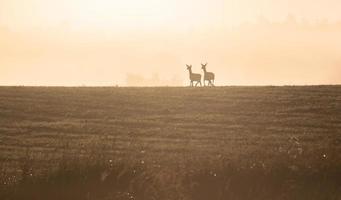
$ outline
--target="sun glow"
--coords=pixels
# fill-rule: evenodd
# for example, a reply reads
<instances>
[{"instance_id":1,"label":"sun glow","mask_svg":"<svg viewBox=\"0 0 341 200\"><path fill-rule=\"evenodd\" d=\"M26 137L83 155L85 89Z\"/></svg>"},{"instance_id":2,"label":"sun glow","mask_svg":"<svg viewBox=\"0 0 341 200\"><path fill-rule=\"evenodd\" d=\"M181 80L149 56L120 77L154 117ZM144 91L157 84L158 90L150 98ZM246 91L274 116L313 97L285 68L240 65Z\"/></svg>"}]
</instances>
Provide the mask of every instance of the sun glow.
<instances>
[{"instance_id":1,"label":"sun glow","mask_svg":"<svg viewBox=\"0 0 341 200\"><path fill-rule=\"evenodd\" d=\"M222 22L224 9L227 9L227 21L240 21L237 15L230 16L237 12L232 12L235 7L229 1L219 0L214 1L202 0L193 1L191 0L95 0L61 0L57 1L51 0L34 0L26 1L12 0L3 5L0 4L0 21L10 17L16 23L10 23L10 26L15 25L24 25L28 27L67 24L73 27L86 27L92 29L98 27L109 29L129 27L137 29L144 29L157 28L166 26L178 29L182 29L187 26L202 26L215 25ZM249 16L244 13L244 17Z\"/></svg>"},{"instance_id":2,"label":"sun glow","mask_svg":"<svg viewBox=\"0 0 341 200\"><path fill-rule=\"evenodd\" d=\"M69 19L75 23L83 25L100 26L138 26L159 25L163 23L166 23L171 20L174 13L174 5L171 5L171 1L148 0L143 1L139 0L134 0L114 1L110 0L86 1L76 0L68 7L69 11Z\"/></svg>"}]
</instances>

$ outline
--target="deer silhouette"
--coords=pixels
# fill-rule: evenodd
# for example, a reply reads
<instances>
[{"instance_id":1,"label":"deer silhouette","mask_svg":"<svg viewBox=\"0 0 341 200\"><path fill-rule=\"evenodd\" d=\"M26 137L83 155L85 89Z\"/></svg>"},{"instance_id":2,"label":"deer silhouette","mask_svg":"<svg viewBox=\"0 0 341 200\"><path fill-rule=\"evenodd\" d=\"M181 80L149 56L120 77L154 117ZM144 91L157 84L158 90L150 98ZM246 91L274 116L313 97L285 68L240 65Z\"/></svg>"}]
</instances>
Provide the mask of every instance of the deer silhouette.
<instances>
[{"instance_id":1,"label":"deer silhouette","mask_svg":"<svg viewBox=\"0 0 341 200\"><path fill-rule=\"evenodd\" d=\"M206 67L208 63L204 64L201 63L202 68L204 72L204 87L205 85L206 87L205 82L208 81L208 86L214 86L214 84L215 74L211 72L207 72L206 69Z\"/></svg>"},{"instance_id":2,"label":"deer silhouette","mask_svg":"<svg viewBox=\"0 0 341 200\"><path fill-rule=\"evenodd\" d=\"M193 82L195 81L198 82L194 85L197 86L200 82L200 86L202 86L201 79L201 74L192 73L192 65L187 65L186 63L187 69L189 71L190 85L191 86L193 87Z\"/></svg>"}]
</instances>

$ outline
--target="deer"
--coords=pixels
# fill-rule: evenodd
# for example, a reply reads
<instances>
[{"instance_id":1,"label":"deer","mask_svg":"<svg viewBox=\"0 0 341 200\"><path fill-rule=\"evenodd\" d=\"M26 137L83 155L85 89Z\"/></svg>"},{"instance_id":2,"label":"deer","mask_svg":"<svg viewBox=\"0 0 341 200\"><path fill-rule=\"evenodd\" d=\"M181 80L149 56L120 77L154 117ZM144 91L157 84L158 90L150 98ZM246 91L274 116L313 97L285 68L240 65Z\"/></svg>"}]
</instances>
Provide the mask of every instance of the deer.
<instances>
[{"instance_id":1,"label":"deer","mask_svg":"<svg viewBox=\"0 0 341 200\"><path fill-rule=\"evenodd\" d=\"M194 81L198 83L195 84L196 87L200 82L200 86L202 86L201 79L201 74L197 74L192 72L192 65L187 65L186 63L187 69L189 71L190 85L192 87L193 87L193 83Z\"/></svg>"},{"instance_id":2,"label":"deer","mask_svg":"<svg viewBox=\"0 0 341 200\"><path fill-rule=\"evenodd\" d=\"M210 86L214 86L214 84L215 74L211 72L207 72L206 69L206 67L208 63L206 61L206 64L203 64L201 63L202 68L204 72L204 86L206 86L205 83L206 81L210 82L208 84L208 86L212 85Z\"/></svg>"}]
</instances>

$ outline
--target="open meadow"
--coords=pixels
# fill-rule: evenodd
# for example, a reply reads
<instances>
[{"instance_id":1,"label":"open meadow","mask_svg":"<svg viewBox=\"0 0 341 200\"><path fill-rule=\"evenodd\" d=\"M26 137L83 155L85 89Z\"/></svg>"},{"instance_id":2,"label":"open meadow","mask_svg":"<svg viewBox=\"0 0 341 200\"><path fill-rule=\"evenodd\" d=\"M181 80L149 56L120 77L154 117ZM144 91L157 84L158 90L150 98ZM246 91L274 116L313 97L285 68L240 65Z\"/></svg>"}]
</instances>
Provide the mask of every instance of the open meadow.
<instances>
[{"instance_id":1,"label":"open meadow","mask_svg":"<svg viewBox=\"0 0 341 200\"><path fill-rule=\"evenodd\" d=\"M199 88L167 87L133 88L107 87L0 87L0 199L12 199L35 200L42 199L105 200L109 199L172 200L194 200L243 199L262 200L325 199L341 200L341 86L298 86L268 87L223 87Z\"/></svg>"}]
</instances>

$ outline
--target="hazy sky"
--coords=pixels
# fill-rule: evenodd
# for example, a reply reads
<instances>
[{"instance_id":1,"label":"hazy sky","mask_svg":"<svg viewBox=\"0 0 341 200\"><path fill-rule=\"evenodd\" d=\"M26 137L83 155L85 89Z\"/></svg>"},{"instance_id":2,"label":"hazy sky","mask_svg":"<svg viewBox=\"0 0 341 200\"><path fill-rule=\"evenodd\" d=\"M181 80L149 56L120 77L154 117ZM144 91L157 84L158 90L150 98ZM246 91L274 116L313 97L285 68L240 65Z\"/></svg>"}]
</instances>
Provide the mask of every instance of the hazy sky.
<instances>
[{"instance_id":1,"label":"hazy sky","mask_svg":"<svg viewBox=\"0 0 341 200\"><path fill-rule=\"evenodd\" d=\"M148 79L156 74L168 84L171 79L182 80L185 85L188 81L188 74L184 64L193 64L194 72L201 72L200 62L209 62L208 70L216 73L217 83L222 85L297 84L341 84L341 78L341 11L341 1L334 0L205 0L41 0L0 0L0 85L126 85L127 74L134 74ZM164 84L161 80L156 84Z\"/></svg>"}]
</instances>

